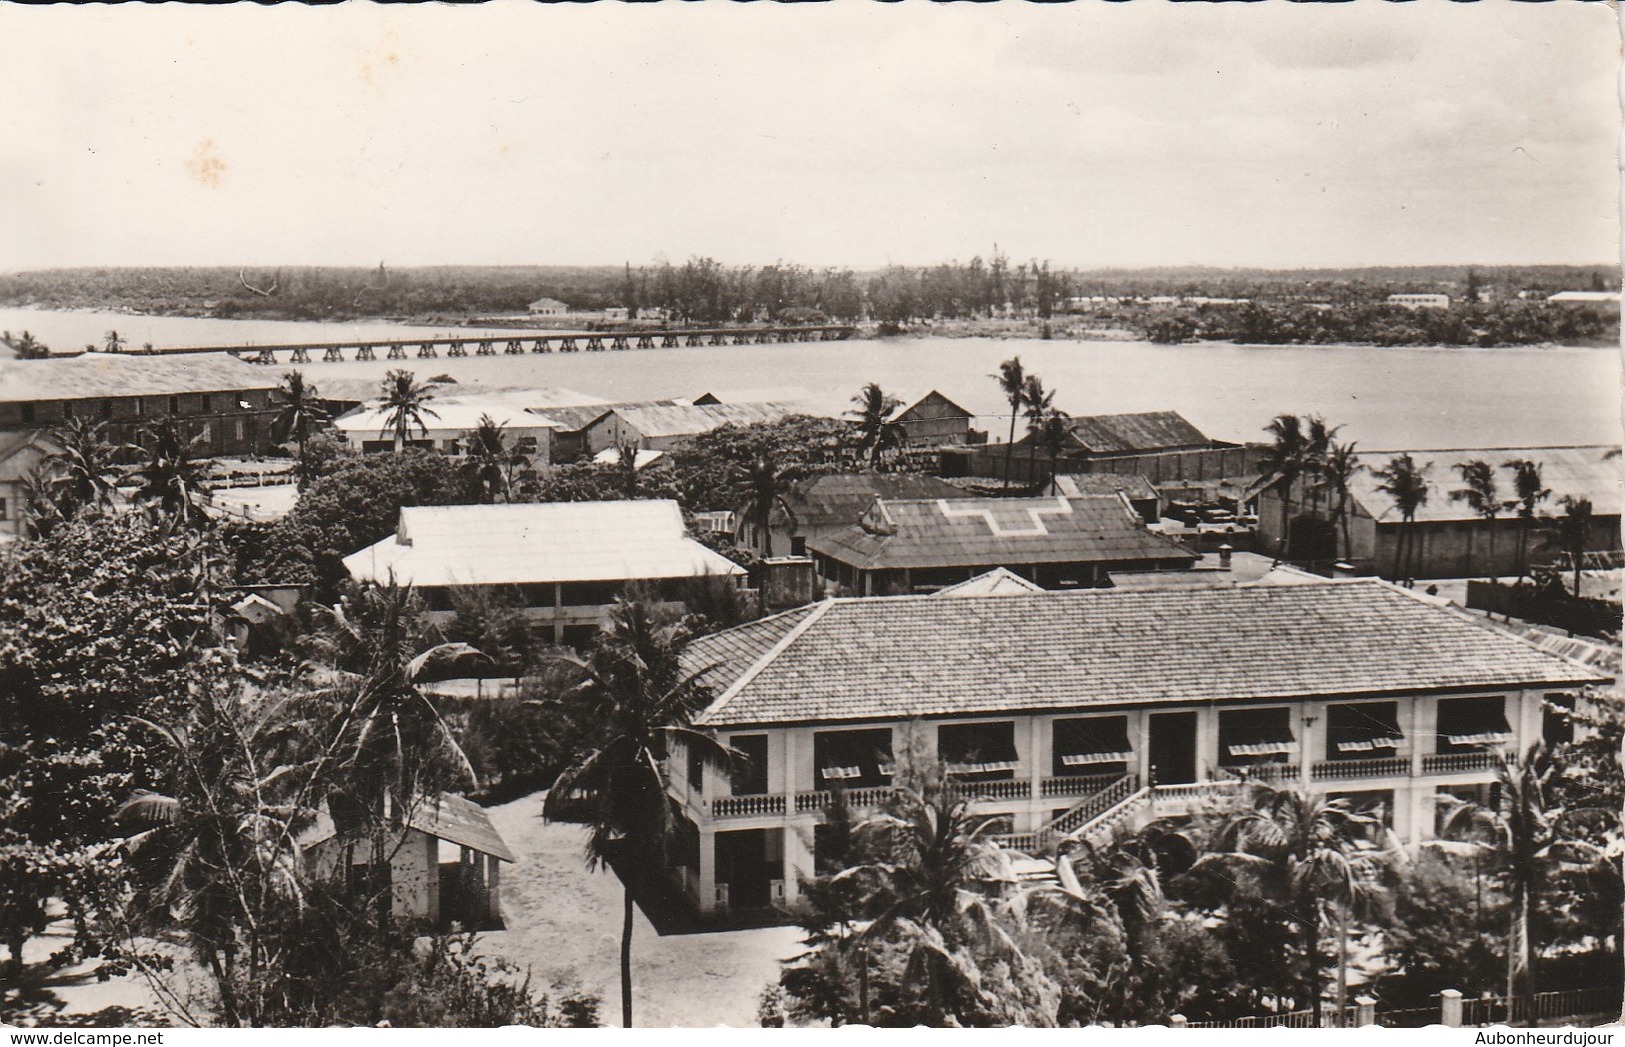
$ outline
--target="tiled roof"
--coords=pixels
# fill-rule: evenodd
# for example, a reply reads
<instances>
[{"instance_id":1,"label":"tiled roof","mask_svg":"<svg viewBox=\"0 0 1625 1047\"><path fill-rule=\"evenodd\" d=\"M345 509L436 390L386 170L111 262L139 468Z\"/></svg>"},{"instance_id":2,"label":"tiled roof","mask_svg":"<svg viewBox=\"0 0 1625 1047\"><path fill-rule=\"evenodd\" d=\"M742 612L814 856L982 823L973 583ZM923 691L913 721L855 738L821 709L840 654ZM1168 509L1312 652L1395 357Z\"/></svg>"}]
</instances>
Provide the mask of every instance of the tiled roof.
<instances>
[{"instance_id":1,"label":"tiled roof","mask_svg":"<svg viewBox=\"0 0 1625 1047\"><path fill-rule=\"evenodd\" d=\"M400 582L423 586L643 580L743 574L737 565L686 536L678 503L668 500L413 507L402 508L398 534L344 558L345 568L357 579L384 582L392 572Z\"/></svg>"},{"instance_id":2,"label":"tiled roof","mask_svg":"<svg viewBox=\"0 0 1625 1047\"><path fill-rule=\"evenodd\" d=\"M1155 500L1158 496L1157 490L1148 478L1139 474L1099 473L1059 474L1055 482L1060 494L1070 497L1093 495L1109 495L1121 491L1131 499L1142 500Z\"/></svg>"},{"instance_id":3,"label":"tiled roof","mask_svg":"<svg viewBox=\"0 0 1625 1047\"><path fill-rule=\"evenodd\" d=\"M1111 454L1174 448L1207 446L1211 441L1179 413L1171 411L1074 417L1069 420L1069 429L1075 439L1090 453Z\"/></svg>"},{"instance_id":4,"label":"tiled roof","mask_svg":"<svg viewBox=\"0 0 1625 1047\"><path fill-rule=\"evenodd\" d=\"M998 567L969 579L943 588L929 595L940 597L960 597L1020 594L1045 591L1042 587L1002 567Z\"/></svg>"},{"instance_id":5,"label":"tiled roof","mask_svg":"<svg viewBox=\"0 0 1625 1047\"><path fill-rule=\"evenodd\" d=\"M964 495L961 490L935 477L919 474L844 473L819 476L801 482L786 500L795 514L798 525L803 529L821 528L856 524L877 499L955 498Z\"/></svg>"},{"instance_id":6,"label":"tiled roof","mask_svg":"<svg viewBox=\"0 0 1625 1047\"><path fill-rule=\"evenodd\" d=\"M692 405L670 405L616 406L613 411L629 426L647 438L663 438L695 435L707 432L726 424L745 425L764 422L775 422L805 411L800 405L779 403L740 403L698 406Z\"/></svg>"},{"instance_id":7,"label":"tiled roof","mask_svg":"<svg viewBox=\"0 0 1625 1047\"><path fill-rule=\"evenodd\" d=\"M40 360L0 361L0 401L10 402L168 395L270 389L281 384L280 374L221 353L172 354L126 354L86 353Z\"/></svg>"},{"instance_id":8,"label":"tiled roof","mask_svg":"<svg viewBox=\"0 0 1625 1047\"><path fill-rule=\"evenodd\" d=\"M1115 495L1080 498L972 498L894 501L878 500L859 524L808 542L809 550L865 570L1051 563L1120 563L1158 561L1178 565L1194 561L1195 555L1167 538L1150 533L1125 502Z\"/></svg>"},{"instance_id":9,"label":"tiled roof","mask_svg":"<svg viewBox=\"0 0 1625 1047\"><path fill-rule=\"evenodd\" d=\"M1479 459L1492 466L1502 499L1516 498L1512 485L1512 471L1503 464L1510 460L1525 459L1542 464L1542 483L1553 492L1540 511L1560 514L1559 503L1564 495L1591 499L1596 515L1620 515L1625 498L1624 473L1619 446L1579 446L1575 447L1550 447L1361 451L1359 460L1364 467L1349 482L1351 497L1381 522L1398 521L1400 517L1391 497L1377 489L1380 480L1372 473L1400 454L1411 454L1418 467L1427 466L1426 477L1430 485L1427 502L1418 508L1415 519L1419 522L1478 520L1465 501L1452 501L1449 492L1463 486L1455 465ZM1506 511L1502 517L1514 516L1514 511Z\"/></svg>"},{"instance_id":10,"label":"tiled roof","mask_svg":"<svg viewBox=\"0 0 1625 1047\"><path fill-rule=\"evenodd\" d=\"M1382 581L1170 591L1099 590L951 599L919 596L828 600L806 609L777 644L742 643L727 632L697 640L684 655L692 667L715 666L706 679L717 697L698 721L708 726L855 721L1176 703L1241 701L1575 685L1608 681L1608 676L1543 651L1514 635L1476 625Z\"/></svg>"}]
</instances>

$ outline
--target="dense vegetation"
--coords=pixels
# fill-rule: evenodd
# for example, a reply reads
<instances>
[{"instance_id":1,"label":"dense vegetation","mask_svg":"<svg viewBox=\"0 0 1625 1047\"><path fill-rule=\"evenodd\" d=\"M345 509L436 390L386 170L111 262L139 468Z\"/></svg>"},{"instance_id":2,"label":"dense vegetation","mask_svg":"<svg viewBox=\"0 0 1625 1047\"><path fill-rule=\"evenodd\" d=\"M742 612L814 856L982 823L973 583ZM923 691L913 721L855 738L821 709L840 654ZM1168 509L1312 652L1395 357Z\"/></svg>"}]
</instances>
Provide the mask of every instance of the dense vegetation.
<instances>
[{"instance_id":1,"label":"dense vegetation","mask_svg":"<svg viewBox=\"0 0 1625 1047\"><path fill-rule=\"evenodd\" d=\"M614 305L677 322L868 320L894 331L923 321L1068 318L1054 330L1081 336L1108 327L1167 342L1206 338L1253 343L1331 343L1497 345L1606 339L1617 330L1617 318L1544 307L1543 297L1555 290L1619 286L1615 267L1401 267L1308 271L1202 269L1064 270L1038 259L1014 262L996 251L991 257L919 267L893 266L881 270L815 269L791 263L731 267L701 256L677 265L578 267L283 268L275 270L127 268L34 271L0 276L0 303L59 308L107 308L161 314L306 320L369 317L446 319L520 313L537 297L554 297L576 311L595 312ZM1384 305L1388 293L1445 292L1458 303L1451 311L1407 310ZM1246 306L1206 305L1185 300L1204 296L1248 301Z\"/></svg>"},{"instance_id":2,"label":"dense vegetation","mask_svg":"<svg viewBox=\"0 0 1625 1047\"><path fill-rule=\"evenodd\" d=\"M662 470L583 464L540 477L491 425L460 460L410 449L358 457L292 423L302 494L294 513L271 527L221 526L196 510L204 469L175 434L155 429L143 450L109 447L98 424L69 425L32 484L30 535L0 548L0 938L0 1019L40 1016L43 976L71 961L99 956L104 975L140 972L184 1022L235 1026L597 1024L598 998L564 986L542 989L464 936L428 937L388 916L389 887L328 876L303 842L324 816L380 864L414 806L445 791L501 798L548 786L547 817L585 822L590 865L651 859L676 844L664 768L679 748L726 767L735 756L691 723L712 695L680 659L688 640L760 613L727 585L696 584L676 610L634 590L614 605L605 630L583 651L553 647L501 593L458 593L450 622L431 626L411 588L346 583L336 558L389 534L403 505L667 494L694 510L729 503L762 520L799 478L827 469L900 465L891 397L872 384L857 392L849 418L717 429L674 451ZM1342 801L1249 783L1213 813L1059 848L1051 884L1022 883L971 807L976 791L902 749L897 793L867 819L831 800L836 840L807 886L806 945L762 1003L764 1022L886 1025L1134 1024L1346 1006L1352 974L1388 1008L1424 1007L1441 987L1527 999L1539 989L1610 983L1620 973L1625 719L1607 696L1553 712L1585 721L1595 733L1578 743L1506 756L1495 789L1442 809L1443 837L1413 862L1390 850L1374 813ZM1332 504L1357 458L1322 418L1282 415L1271 421L1270 471L1308 478ZM275 641L239 652L226 640L225 611L239 585L268 580L307 582L317 597ZM1044 384L1011 358L996 378L1037 454L1055 416ZM428 684L472 672L521 680L516 694L467 704L439 696ZM22 947L64 916L73 940L45 964L23 964ZM1532 513L1542 500L1538 463L1505 463L1512 489ZM1497 505L1493 469L1461 468L1461 498ZM622 931L622 1016L631 1024L631 892ZM1426 488L1395 459L1379 472L1396 500ZM424 403L411 375L391 385L400 412Z\"/></svg>"}]
</instances>

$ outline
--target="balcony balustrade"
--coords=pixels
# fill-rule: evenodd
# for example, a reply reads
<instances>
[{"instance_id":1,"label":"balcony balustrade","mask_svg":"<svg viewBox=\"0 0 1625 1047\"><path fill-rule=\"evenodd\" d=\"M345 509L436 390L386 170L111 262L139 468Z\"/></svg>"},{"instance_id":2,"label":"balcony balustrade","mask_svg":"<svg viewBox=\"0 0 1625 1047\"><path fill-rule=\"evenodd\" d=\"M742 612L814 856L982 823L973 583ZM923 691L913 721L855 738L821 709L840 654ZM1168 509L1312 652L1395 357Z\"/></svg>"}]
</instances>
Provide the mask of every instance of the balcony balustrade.
<instances>
[{"instance_id":1,"label":"balcony balustrade","mask_svg":"<svg viewBox=\"0 0 1625 1047\"><path fill-rule=\"evenodd\" d=\"M782 815L786 809L786 796L764 794L717 798L709 802L712 815L719 818Z\"/></svg>"},{"instance_id":2,"label":"balcony balustrade","mask_svg":"<svg viewBox=\"0 0 1625 1047\"><path fill-rule=\"evenodd\" d=\"M1410 774L1411 759L1390 757L1369 759L1325 761L1317 761L1311 767L1311 778L1316 781L1343 780L1349 779L1406 776Z\"/></svg>"},{"instance_id":3,"label":"balcony balustrade","mask_svg":"<svg viewBox=\"0 0 1625 1047\"><path fill-rule=\"evenodd\" d=\"M1100 774L1098 775L1086 775L1047 777L1041 780L1040 797L1079 797L1093 795L1114 782L1122 776L1113 774Z\"/></svg>"},{"instance_id":4,"label":"balcony balustrade","mask_svg":"<svg viewBox=\"0 0 1625 1047\"><path fill-rule=\"evenodd\" d=\"M1502 760L1501 752L1492 750L1488 751L1424 755L1422 762L1422 773L1426 775L1468 772L1492 770L1499 766Z\"/></svg>"}]
</instances>

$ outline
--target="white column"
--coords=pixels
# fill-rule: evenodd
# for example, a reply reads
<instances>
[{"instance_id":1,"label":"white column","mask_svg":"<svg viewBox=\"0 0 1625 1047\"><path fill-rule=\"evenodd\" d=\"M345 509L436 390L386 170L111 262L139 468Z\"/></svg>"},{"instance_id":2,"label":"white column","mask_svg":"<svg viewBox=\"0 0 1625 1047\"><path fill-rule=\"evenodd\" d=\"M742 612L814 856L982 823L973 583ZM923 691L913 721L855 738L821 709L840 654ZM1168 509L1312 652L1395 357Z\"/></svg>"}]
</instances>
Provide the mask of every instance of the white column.
<instances>
[{"instance_id":1,"label":"white column","mask_svg":"<svg viewBox=\"0 0 1625 1047\"><path fill-rule=\"evenodd\" d=\"M1142 787L1150 782L1149 721L1149 710L1143 708L1131 714L1129 718L1130 740L1134 747L1135 763Z\"/></svg>"},{"instance_id":2,"label":"white column","mask_svg":"<svg viewBox=\"0 0 1625 1047\"><path fill-rule=\"evenodd\" d=\"M1411 746L1411 772L1413 776L1421 776L1423 757L1434 749L1434 737L1437 721L1437 708L1436 699L1430 696L1418 696L1411 701L1412 712L1410 728L1408 736Z\"/></svg>"},{"instance_id":3,"label":"white column","mask_svg":"<svg viewBox=\"0 0 1625 1047\"><path fill-rule=\"evenodd\" d=\"M1047 752L1044 746L1044 719L1035 715L1030 718L1030 746L1028 756L1030 768L1030 780L1031 786L1030 797L1035 810L1042 800L1042 781L1050 761L1045 759Z\"/></svg>"},{"instance_id":4,"label":"white column","mask_svg":"<svg viewBox=\"0 0 1625 1047\"><path fill-rule=\"evenodd\" d=\"M716 833L707 829L702 829L699 834L699 847L698 906L701 912L711 912L715 907L716 868L715 839Z\"/></svg>"},{"instance_id":5,"label":"white column","mask_svg":"<svg viewBox=\"0 0 1625 1047\"><path fill-rule=\"evenodd\" d=\"M1300 776L1302 787L1306 790L1311 786L1311 770L1316 744L1316 728L1323 730L1326 711L1326 705L1315 706L1308 702L1299 702L1297 710L1297 735L1299 747Z\"/></svg>"},{"instance_id":6,"label":"white column","mask_svg":"<svg viewBox=\"0 0 1625 1047\"><path fill-rule=\"evenodd\" d=\"M814 863L809 840L791 824L787 824L783 831L782 866L782 877L784 885L784 900L787 905L794 905L799 900L799 876L813 874Z\"/></svg>"},{"instance_id":7,"label":"white column","mask_svg":"<svg viewBox=\"0 0 1625 1047\"><path fill-rule=\"evenodd\" d=\"M1214 705L1208 704L1196 709L1195 770L1195 781L1204 782L1211 780L1213 771L1219 760L1218 747L1219 743L1218 712Z\"/></svg>"},{"instance_id":8,"label":"white column","mask_svg":"<svg viewBox=\"0 0 1625 1047\"><path fill-rule=\"evenodd\" d=\"M1542 693L1537 691L1517 691L1506 696L1509 716L1509 725L1513 727L1516 750L1521 753L1543 737L1544 722Z\"/></svg>"}]
</instances>

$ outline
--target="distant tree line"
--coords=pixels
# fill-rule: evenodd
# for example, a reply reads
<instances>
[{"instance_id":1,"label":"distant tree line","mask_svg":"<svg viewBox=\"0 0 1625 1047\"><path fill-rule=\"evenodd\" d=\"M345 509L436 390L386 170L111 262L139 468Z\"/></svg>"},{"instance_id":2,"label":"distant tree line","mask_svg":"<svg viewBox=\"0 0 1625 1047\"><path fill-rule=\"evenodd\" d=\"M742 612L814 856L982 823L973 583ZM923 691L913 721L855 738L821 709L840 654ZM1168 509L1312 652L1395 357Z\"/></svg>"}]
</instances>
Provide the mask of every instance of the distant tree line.
<instances>
[{"instance_id":1,"label":"distant tree line","mask_svg":"<svg viewBox=\"0 0 1625 1047\"><path fill-rule=\"evenodd\" d=\"M1571 343L1618 337L1618 315L1549 306L1542 301L1510 300L1453 304L1450 309L1408 308L1379 301L1347 301L1335 303L1269 302L1252 301L1235 305L1204 305L1167 309L1140 308L1122 317L1152 342L1175 343L1196 340L1222 340L1245 344L1336 344L1498 346L1546 343Z\"/></svg>"}]
</instances>

